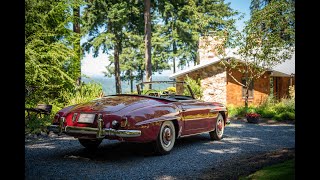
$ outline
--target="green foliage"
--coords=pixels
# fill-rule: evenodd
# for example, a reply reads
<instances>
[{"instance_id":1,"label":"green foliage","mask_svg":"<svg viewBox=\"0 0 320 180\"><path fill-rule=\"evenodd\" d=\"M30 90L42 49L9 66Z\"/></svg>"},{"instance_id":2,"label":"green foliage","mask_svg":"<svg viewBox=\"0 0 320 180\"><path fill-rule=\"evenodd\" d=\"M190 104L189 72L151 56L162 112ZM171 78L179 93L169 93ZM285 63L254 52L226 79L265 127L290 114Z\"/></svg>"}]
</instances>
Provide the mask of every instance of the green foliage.
<instances>
[{"instance_id":1,"label":"green foliage","mask_svg":"<svg viewBox=\"0 0 320 180\"><path fill-rule=\"evenodd\" d=\"M47 128L46 127L50 125L52 122L52 118L54 117L50 116L36 117L34 113L30 113L30 119L25 122L25 133L38 134L42 132L47 132Z\"/></svg>"},{"instance_id":2,"label":"green foliage","mask_svg":"<svg viewBox=\"0 0 320 180\"><path fill-rule=\"evenodd\" d=\"M262 118L271 118L277 120L294 120L295 118L295 101L293 98L289 99L283 99L279 102L270 97L264 103L257 107L252 106L248 107L248 112L252 113L256 113L260 114ZM230 117L237 116L244 117L246 110L245 111L245 106L233 107L235 106L229 106L228 109L229 115Z\"/></svg>"},{"instance_id":3,"label":"green foliage","mask_svg":"<svg viewBox=\"0 0 320 180\"><path fill-rule=\"evenodd\" d=\"M176 87L167 87L169 88L165 89L171 93L176 93Z\"/></svg>"},{"instance_id":4,"label":"green foliage","mask_svg":"<svg viewBox=\"0 0 320 180\"><path fill-rule=\"evenodd\" d=\"M102 97L103 95L102 85L101 84L93 83L88 83L73 91L67 90L62 92L61 95L62 101L65 102L64 106L75 105L73 104L78 104L90 101L97 98Z\"/></svg>"},{"instance_id":5,"label":"green foliage","mask_svg":"<svg viewBox=\"0 0 320 180\"><path fill-rule=\"evenodd\" d=\"M295 120L295 113L286 111L282 112L279 114L277 114L272 118L279 121L286 120Z\"/></svg>"},{"instance_id":6,"label":"green foliage","mask_svg":"<svg viewBox=\"0 0 320 180\"><path fill-rule=\"evenodd\" d=\"M73 21L74 17L73 16L71 7L81 3L81 1L59 0L38 1L34 0L26 0L25 5L25 83L27 95L25 100L27 105L34 105L41 101L46 103L56 98L60 92L66 89L74 89L76 80L80 75L80 62L78 57L79 53L76 48L73 48L76 43L80 42L80 35L73 32L69 26Z\"/></svg>"},{"instance_id":7,"label":"green foliage","mask_svg":"<svg viewBox=\"0 0 320 180\"><path fill-rule=\"evenodd\" d=\"M237 106L239 107L232 106L228 106L228 115L231 117L244 117L247 112L246 108L243 106ZM255 108L253 106L249 106L248 108L248 112L252 113L256 112Z\"/></svg>"},{"instance_id":8,"label":"green foliage","mask_svg":"<svg viewBox=\"0 0 320 180\"><path fill-rule=\"evenodd\" d=\"M142 80L144 69L144 48L143 33L144 21L142 13L144 8L143 1L104 1L98 0L96 1L89 1L87 5L84 9L84 13L83 17L84 21L83 28L83 33L88 36L88 41L83 44L83 48L87 52L93 51L95 57L97 56L99 51L109 54L110 65L106 67L105 75L119 77L119 79L128 81L132 84L134 80ZM121 93L121 84L119 81L120 86L117 85L118 79L116 77L116 85L117 93ZM116 69L117 65L119 65L119 69Z\"/></svg>"},{"instance_id":9,"label":"green foliage","mask_svg":"<svg viewBox=\"0 0 320 180\"><path fill-rule=\"evenodd\" d=\"M236 69L246 77L246 83L241 85L248 88L251 82L262 76L268 69L272 69L274 66L291 58L295 49L295 12L294 1L283 0L271 1L252 0L251 8L252 10L250 20L247 22L243 32L235 32L233 35L234 39L232 46L237 46L237 52L243 61L241 62L234 59L227 59L221 63L230 69ZM249 106L247 97L245 101L245 106ZM224 58L227 54L221 53ZM229 72L229 76L233 76Z\"/></svg>"},{"instance_id":10,"label":"green foliage","mask_svg":"<svg viewBox=\"0 0 320 180\"><path fill-rule=\"evenodd\" d=\"M257 179L262 180L277 179L288 180L295 179L295 161L293 158L292 160L288 160L282 163L277 164L270 166L264 167L263 169L259 170L252 174L246 177L241 177L238 179L243 180L248 180Z\"/></svg>"},{"instance_id":11,"label":"green foliage","mask_svg":"<svg viewBox=\"0 0 320 180\"><path fill-rule=\"evenodd\" d=\"M262 115L261 116L261 117L266 118L273 118L277 113L274 109L270 108L265 108L267 109L260 109L262 110L257 112Z\"/></svg>"},{"instance_id":12,"label":"green foliage","mask_svg":"<svg viewBox=\"0 0 320 180\"><path fill-rule=\"evenodd\" d=\"M63 91L62 90L55 100L49 100L45 103L52 105L52 108L51 113L49 116L37 117L34 116L34 113L31 114L31 119L26 121L25 123L26 127L26 133L34 133L47 132L46 127L51 124L54 116L57 112L63 108L68 106L77 104L87 102L92 100L103 96L103 92L101 84L94 83L90 83L86 84L82 84L79 88L72 90L67 89ZM27 104L26 103L26 107L34 107L40 102L34 101L30 101L33 103Z\"/></svg>"},{"instance_id":13,"label":"green foliage","mask_svg":"<svg viewBox=\"0 0 320 180\"><path fill-rule=\"evenodd\" d=\"M190 87L193 92L196 99L201 99L203 96L203 89L201 87L200 82L200 78L199 78L196 80L193 79L187 76L185 80L186 83L189 84ZM183 95L191 96L190 92L189 91L187 86L185 84L184 86L184 90Z\"/></svg>"},{"instance_id":14,"label":"green foliage","mask_svg":"<svg viewBox=\"0 0 320 180\"><path fill-rule=\"evenodd\" d=\"M198 56L199 40L201 36L207 36L213 33L217 36L227 38L225 35L234 28L234 21L233 16L238 14L236 11L230 8L230 4L225 3L223 0L212 0L202 1L198 0L178 1L169 1L159 0L155 2L164 24L159 27L159 35L156 37L160 37L164 40L166 47L162 51L163 56L172 61L182 68L189 64L190 62L194 62L194 64L198 64L199 54Z\"/></svg>"}]
</instances>

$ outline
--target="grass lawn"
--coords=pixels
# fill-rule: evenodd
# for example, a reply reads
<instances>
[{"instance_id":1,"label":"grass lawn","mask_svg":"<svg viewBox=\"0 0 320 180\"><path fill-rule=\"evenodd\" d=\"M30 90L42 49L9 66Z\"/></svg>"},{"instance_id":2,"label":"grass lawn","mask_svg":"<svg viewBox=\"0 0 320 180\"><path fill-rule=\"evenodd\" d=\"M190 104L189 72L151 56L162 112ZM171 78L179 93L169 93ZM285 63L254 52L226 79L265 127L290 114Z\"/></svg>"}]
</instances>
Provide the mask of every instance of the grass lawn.
<instances>
[{"instance_id":1,"label":"grass lawn","mask_svg":"<svg viewBox=\"0 0 320 180\"><path fill-rule=\"evenodd\" d=\"M277 164L270 166L264 168L246 177L241 177L238 179L242 180L246 180L250 179L255 180L268 180L273 179L290 180L295 179L295 163L294 159L292 159L279 164Z\"/></svg>"}]
</instances>

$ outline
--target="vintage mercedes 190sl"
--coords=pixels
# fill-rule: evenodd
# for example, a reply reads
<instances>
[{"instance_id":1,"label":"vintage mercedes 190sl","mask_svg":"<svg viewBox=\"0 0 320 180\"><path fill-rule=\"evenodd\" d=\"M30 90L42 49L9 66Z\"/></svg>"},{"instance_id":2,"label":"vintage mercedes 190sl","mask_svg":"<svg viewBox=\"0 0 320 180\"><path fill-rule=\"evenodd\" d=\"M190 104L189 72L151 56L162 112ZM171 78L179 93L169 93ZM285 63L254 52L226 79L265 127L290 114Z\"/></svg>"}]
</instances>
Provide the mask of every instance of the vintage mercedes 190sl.
<instances>
[{"instance_id":1,"label":"vintage mercedes 190sl","mask_svg":"<svg viewBox=\"0 0 320 180\"><path fill-rule=\"evenodd\" d=\"M110 95L84 103L67 107L59 111L54 117L53 124L48 127L49 130L60 135L64 134L78 138L80 144L89 149L96 148L99 146L103 139L108 139L133 142L153 142L155 152L159 154L168 154L172 149L177 138L208 132L212 140L218 140L222 139L224 128L227 122L227 109L223 104L216 102L206 102L195 99L194 95L189 85L185 82L165 81L155 81L151 82L144 82L137 85L137 94L124 94Z\"/></svg>"}]
</instances>

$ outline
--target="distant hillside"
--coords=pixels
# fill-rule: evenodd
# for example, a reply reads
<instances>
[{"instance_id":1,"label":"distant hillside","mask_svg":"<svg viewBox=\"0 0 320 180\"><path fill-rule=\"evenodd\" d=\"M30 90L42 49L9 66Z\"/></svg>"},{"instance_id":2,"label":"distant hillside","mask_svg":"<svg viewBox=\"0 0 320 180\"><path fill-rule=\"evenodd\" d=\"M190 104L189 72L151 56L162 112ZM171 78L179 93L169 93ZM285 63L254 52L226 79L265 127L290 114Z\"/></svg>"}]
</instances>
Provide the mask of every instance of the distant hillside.
<instances>
[{"instance_id":1,"label":"distant hillside","mask_svg":"<svg viewBox=\"0 0 320 180\"><path fill-rule=\"evenodd\" d=\"M116 94L115 81L114 77L110 78L106 77L92 77L90 78L82 77L82 81L85 83L92 82L94 82L102 84L104 93L107 95ZM122 93L129 93L130 91L130 83L127 81L122 81L121 83L122 89ZM155 81L170 81L169 76L152 76L152 80ZM160 85L153 86L153 89L164 89L170 85L162 84L158 84ZM136 91L136 84L141 82L134 82L134 91Z\"/></svg>"}]
</instances>

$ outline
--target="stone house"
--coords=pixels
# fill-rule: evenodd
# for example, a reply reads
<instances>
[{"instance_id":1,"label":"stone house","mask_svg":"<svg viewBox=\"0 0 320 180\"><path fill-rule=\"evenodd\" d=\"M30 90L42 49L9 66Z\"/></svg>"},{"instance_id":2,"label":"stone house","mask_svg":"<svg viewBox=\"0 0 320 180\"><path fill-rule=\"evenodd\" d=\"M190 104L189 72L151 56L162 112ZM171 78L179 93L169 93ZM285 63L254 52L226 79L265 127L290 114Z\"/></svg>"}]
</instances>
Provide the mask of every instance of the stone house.
<instances>
[{"instance_id":1,"label":"stone house","mask_svg":"<svg viewBox=\"0 0 320 180\"><path fill-rule=\"evenodd\" d=\"M245 94L244 88L238 83L227 73L229 70L219 63L222 60L217 57L213 57L213 53L200 53L200 64L194 66L180 71L170 75L170 79L174 79L177 81L183 81L187 76L193 79L200 79L201 85L203 89L203 101L213 101L220 102L227 105L244 106ZM265 101L271 93L278 99L279 99L289 96L289 86L294 86L295 82L294 74L295 70L294 64L295 60L294 54L291 59L286 61L263 74L260 78L254 81L249 91L249 105L259 105ZM238 81L244 83L244 75L236 70L231 70L233 77ZM179 91L183 91L183 86L177 88L177 93L182 93ZM240 57L231 56L236 58Z\"/></svg>"}]
</instances>

